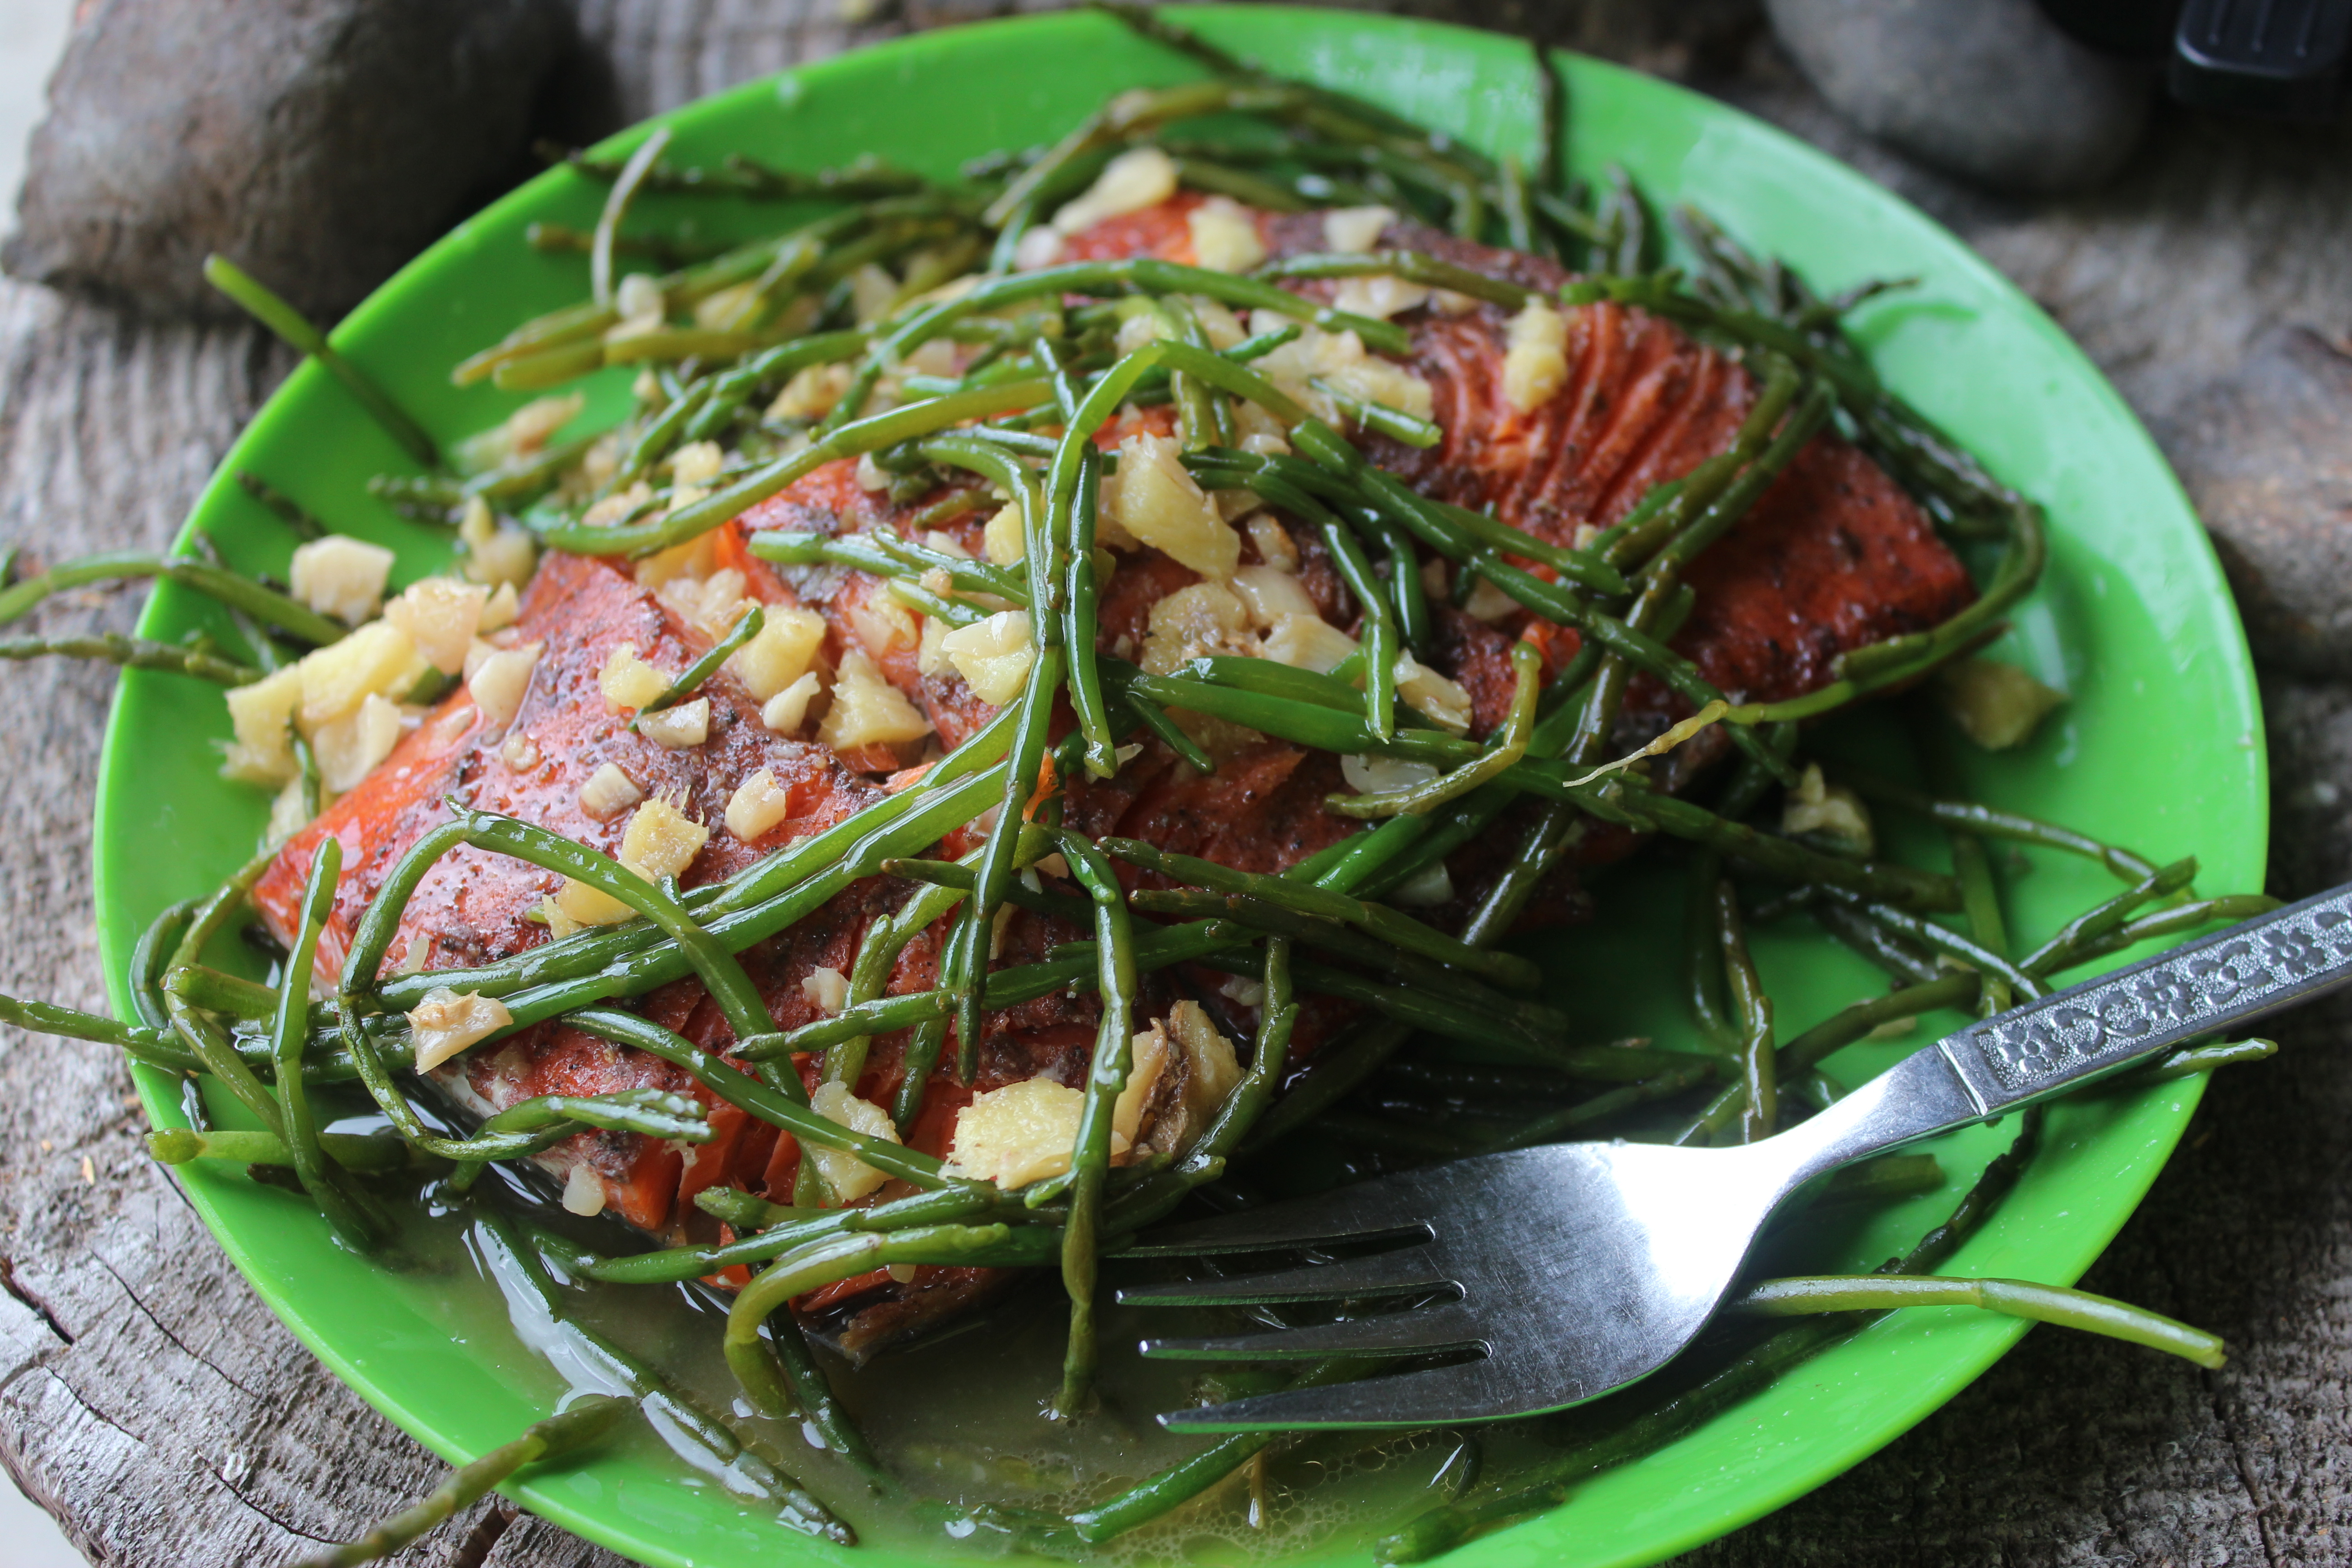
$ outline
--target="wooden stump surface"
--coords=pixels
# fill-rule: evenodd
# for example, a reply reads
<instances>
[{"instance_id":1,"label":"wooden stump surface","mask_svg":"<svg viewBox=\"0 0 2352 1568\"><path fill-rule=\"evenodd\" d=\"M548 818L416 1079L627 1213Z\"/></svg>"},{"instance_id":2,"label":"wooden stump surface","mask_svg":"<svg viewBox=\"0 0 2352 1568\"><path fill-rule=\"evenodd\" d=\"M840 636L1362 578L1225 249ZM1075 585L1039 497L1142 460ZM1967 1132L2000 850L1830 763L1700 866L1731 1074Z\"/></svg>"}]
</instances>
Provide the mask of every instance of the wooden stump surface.
<instances>
[{"instance_id":1,"label":"wooden stump surface","mask_svg":"<svg viewBox=\"0 0 2352 1568\"><path fill-rule=\"evenodd\" d=\"M2225 1333L2236 1357L2218 1373L2113 1343L2042 1331L1938 1415L1839 1481L1685 1560L1709 1568L1894 1568L1902 1564L2331 1564L2351 1560L2352 1194L2344 1130L2352 1115L2352 1011L2336 1005L2288 1020L2276 1063L2223 1074L2147 1204L2084 1283ZM325 1373L260 1305L139 1141L144 1124L119 1057L104 1047L0 1032L0 1461L96 1563L221 1568L282 1562L354 1533L435 1485L439 1465ZM1929 207L2057 315L2161 434L2200 389L2231 374L2266 331L2299 322L2352 351L2352 137L2166 113L2124 177L2091 196L2021 204L1965 191L1859 139L1834 120L1778 53L1746 0L1699 0L1675 7L1589 5L1553 18L1562 40L1683 79L1790 127ZM0 280L0 537L41 559L167 542L232 437L291 363L252 331L137 321L34 288ZM0 724L19 771L0 797L0 990L104 1010L89 901L88 813L111 674L54 661L10 669L0 682ZM583 23L614 58L622 103L633 118L761 73L954 15L885 5L852 26L828 0L583 0ZM2293 896L2352 876L2352 689L2272 675L2264 690L2274 771L2273 891ZM620 1560L491 1499L398 1556L403 1565L614 1568ZM138 595L92 593L49 615L125 629ZM1421 10L1494 26L1525 25L1513 6L1433 3Z\"/></svg>"}]
</instances>

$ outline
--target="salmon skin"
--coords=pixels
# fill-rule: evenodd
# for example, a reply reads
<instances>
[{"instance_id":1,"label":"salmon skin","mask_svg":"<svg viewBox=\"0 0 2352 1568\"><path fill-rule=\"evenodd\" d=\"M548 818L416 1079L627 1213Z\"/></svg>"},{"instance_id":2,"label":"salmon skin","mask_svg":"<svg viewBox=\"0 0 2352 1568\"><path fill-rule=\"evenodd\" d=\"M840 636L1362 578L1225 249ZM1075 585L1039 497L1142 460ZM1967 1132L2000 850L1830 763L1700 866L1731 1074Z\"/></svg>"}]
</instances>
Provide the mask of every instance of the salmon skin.
<instances>
[{"instance_id":1,"label":"salmon skin","mask_svg":"<svg viewBox=\"0 0 2352 1568\"><path fill-rule=\"evenodd\" d=\"M716 881L909 783L910 748L864 747L853 755L767 731L753 696L725 669L709 679L710 740L675 751L635 734L605 704L596 679L612 649L626 641L652 664L681 668L708 646L625 563L551 553L530 585L511 641L546 644L517 719L493 733L462 687L423 719L382 767L289 843L255 891L256 905L281 937L290 937L312 856L325 836L341 841L345 868L318 959L322 978L337 977L355 923L402 852L448 815L445 796L526 819L614 853L628 814L598 820L581 805L581 784L607 763L712 829L684 884ZM1517 414L1501 395L1508 314L1495 306L1412 311L1411 369L1429 384L1443 441L1424 452L1364 433L1367 452L1423 490L1566 544L1625 515L1645 492L1727 447L1757 395L1737 361L1638 310L1605 303L1568 310L1568 382L1540 408ZM1865 455L1827 433L1813 439L1738 525L1688 569L1698 604L1673 645L1734 700L1778 701L1818 688L1841 652L1945 620L1974 596L1968 575L1910 500ZM1322 805L1342 784L1337 758L1257 739L1200 776L1155 742L1109 781L1067 781L1067 820L1092 837L1118 834L1248 869L1278 871L1359 830ZM820 611L829 662L862 648L952 748L994 714L950 667L925 669L913 624L874 576L834 567L768 569L744 545L766 529L845 533L898 524L947 492L899 505L865 489L846 460L825 466L719 531L714 557L744 572L750 597ZM716 1184L788 1201L800 1159L792 1137L716 1102L711 1143L680 1150L626 1133L584 1132L540 1158L551 1173L593 1170L609 1207L637 1228L671 1241L715 1239L719 1230L690 1200ZM388 972L489 963L548 939L537 913L559 877L463 847L427 874L403 916ZM432 1076L459 1106L482 1115L532 1096L658 1086L709 1099L679 1068L558 1024L534 1026L444 1065ZM908 1142L942 1155L972 1094L1033 1077L1083 1082L1099 1013L1093 995L1058 994L989 1015L974 1084L935 1074ZM1003 1284L1002 1271L923 1268L903 1285L879 1274L835 1284L797 1306L845 1350L861 1356L966 1309ZM782 1029L822 1016L806 982L823 969L846 974L867 925L905 901L906 885L875 878L741 958ZM1488 732L1508 707L1510 645L1530 637L1558 668L1576 641L1515 608L1484 620L1440 603L1432 663L1471 693L1474 735ZM1157 603L1200 580L1171 558L1145 548L1121 556L1101 602L1102 650L1132 658ZM1073 237L1066 258L1150 255L1192 262L1189 194ZM1554 263L1397 223L1381 239L1549 292L1567 278ZM1141 1019L1192 994L1237 1038L1254 1026L1214 973L1180 970L1144 977ZM638 1000L643 1014L723 1053L731 1037L699 983L682 980ZM1325 620L1348 629L1354 610L1315 534L1279 518L1299 583ZM735 786L763 766L791 792L787 818L754 841L739 840L722 823ZM1517 838L1507 824L1454 857L1456 916L1500 870ZM1012 912L995 962L1028 963L1085 932L1046 916ZM1633 682L1618 740L1639 745L1682 711L1660 685ZM1321 215L1254 215L1263 242L1276 257L1325 249ZM905 1033L876 1038L856 1093L887 1102L904 1074ZM894 994L934 984L940 931L910 942L888 985ZM1580 919L1585 906L1570 866L1553 875L1528 922ZM1293 1044L1302 1055L1346 1018L1346 1010L1316 1001ZM946 543L982 554L985 507L940 526ZM1136 429L1167 430L1165 409L1141 409L1101 435L1106 447ZM1596 833L1579 854L1587 862L1623 851L1630 840ZM1262 562L1266 537L1244 535L1244 563ZM939 852L961 854L977 843L958 830Z\"/></svg>"}]
</instances>

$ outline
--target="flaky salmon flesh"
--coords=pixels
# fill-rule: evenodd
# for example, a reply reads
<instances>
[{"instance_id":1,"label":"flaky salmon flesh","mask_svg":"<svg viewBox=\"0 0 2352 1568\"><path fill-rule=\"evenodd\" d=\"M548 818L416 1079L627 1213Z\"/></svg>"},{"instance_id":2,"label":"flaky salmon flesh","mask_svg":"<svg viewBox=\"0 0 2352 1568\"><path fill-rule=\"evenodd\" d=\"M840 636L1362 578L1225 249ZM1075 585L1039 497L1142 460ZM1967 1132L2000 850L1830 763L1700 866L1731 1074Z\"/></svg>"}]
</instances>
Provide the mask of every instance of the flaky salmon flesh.
<instances>
[{"instance_id":1,"label":"flaky salmon flesh","mask_svg":"<svg viewBox=\"0 0 2352 1568\"><path fill-rule=\"evenodd\" d=\"M320 977L336 979L356 923L404 850L448 816L447 799L532 822L614 854L625 816L591 816L581 786L605 763L710 829L681 885L712 883L916 782L924 746L834 748L767 731L755 697L724 668L700 689L711 704L707 742L674 750L631 731L628 713L608 710L598 675L622 643L665 669L683 668L709 646L648 572L622 561L549 552L528 587L513 637L546 645L518 714L493 729L461 686L408 733L383 764L287 844L255 891L266 921L289 940L314 852L327 836L341 841L344 868L318 959ZM1444 439L1423 451L1363 431L1358 445L1425 494L1478 510L1560 545L1623 517L1646 492L1727 448L1759 393L1737 360L1635 309L1603 302L1565 310L1567 379L1547 401L1522 414L1503 395L1508 314L1494 305L1435 300L1400 315ZM1974 596L1969 576L1907 496L1867 456L1829 433L1816 436L1730 532L1689 565L1696 604L1672 645L1736 702L1785 700L1823 686L1839 654L1947 620ZM676 1067L556 1022L524 1029L443 1065L433 1076L459 1106L483 1115L531 1097L660 1086L709 1101L710 1142L680 1146L623 1132L583 1132L540 1158L551 1173L592 1171L613 1213L667 1242L714 1239L722 1229L691 1201L715 1184L789 1202L802 1153L792 1137L707 1094ZM1343 784L1339 758L1262 738L1228 736L1215 773L1201 774L1151 742L1108 781L1067 780L1067 821L1090 836L1118 835L1251 870L1278 871L1360 829L1323 805ZM891 502L845 460L824 467L719 530L697 566L741 572L750 598L820 612L828 665L862 650L951 749L995 713L950 666L923 670L913 624L875 576L836 567L774 569L748 552L749 539L775 528L836 534L901 523L950 492ZM488 963L550 939L541 910L562 879L503 857L460 847L428 872L405 909L386 972ZM933 1071L907 1142L943 1157L973 1095L1032 1078L1084 1082L1099 1009L1092 994L1060 993L987 1015L973 1082ZM877 877L740 956L781 1029L824 1016L805 981L824 969L846 974L868 924L905 902L908 884ZM964 1309L1003 1283L999 1271L921 1267L902 1282L883 1272L828 1287L797 1306L862 1354ZM1577 639L1515 607L1475 615L1436 595L1431 665L1470 694L1474 737L1499 724L1509 704L1511 644L1530 637L1556 672ZM1167 554L1124 551L1102 593L1100 650L1127 657L1147 643L1152 606L1201 579ZM1073 236L1065 258L1143 256L1193 262L1190 194ZM1351 632L1356 611L1314 531L1276 513L1277 532L1244 531L1244 563L1282 555L1324 621ZM1380 240L1551 293L1568 279L1555 263L1397 223ZM1219 974L1176 970L1143 977L1139 1019L1194 996L1239 1040L1255 1023ZM637 999L643 1014L722 1054L732 1038L713 1001L690 979ZM994 964L1026 963L1088 933L1053 917L1016 910L1006 918ZM789 794L786 816L752 840L724 826L730 795L763 767ZM1475 903L1517 836L1495 832L1452 860L1455 906L1429 915L1440 926ZM1664 688L1643 677L1630 689L1620 736L1638 745L1683 712ZM1252 214L1265 252L1276 258L1324 248L1321 215ZM888 1104L904 1077L905 1032L874 1039L856 1095ZM892 994L933 987L945 922L908 943L888 982ZM1529 924L1579 919L1584 903L1568 863L1529 909ZM1345 1007L1318 1001L1292 1047L1303 1058L1347 1019ZM940 526L960 550L980 557L992 502ZM1097 437L1107 448L1138 430L1167 431L1166 409L1133 409ZM950 858L978 847L978 827L953 832L933 853ZM1624 836L1593 835L1586 858L1623 852ZM1328 299L1335 284L1298 283L1298 291ZM1133 885L1165 885L1126 868Z\"/></svg>"}]
</instances>

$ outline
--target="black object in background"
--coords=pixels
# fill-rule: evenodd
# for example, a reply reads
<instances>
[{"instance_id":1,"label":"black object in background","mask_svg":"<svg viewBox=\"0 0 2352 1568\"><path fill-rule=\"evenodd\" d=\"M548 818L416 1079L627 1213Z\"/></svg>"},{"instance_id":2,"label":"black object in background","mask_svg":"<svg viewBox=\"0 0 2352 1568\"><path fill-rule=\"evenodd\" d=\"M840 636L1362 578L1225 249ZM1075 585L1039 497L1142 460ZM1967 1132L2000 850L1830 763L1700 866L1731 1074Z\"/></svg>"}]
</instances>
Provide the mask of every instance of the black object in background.
<instances>
[{"instance_id":1,"label":"black object in background","mask_svg":"<svg viewBox=\"0 0 2352 1568\"><path fill-rule=\"evenodd\" d=\"M2302 120L2323 120L2335 112L2346 80L2347 54L2352 54L2352 0L2189 0L2181 14L2167 78L2173 95L2185 103L2228 111Z\"/></svg>"},{"instance_id":2,"label":"black object in background","mask_svg":"<svg viewBox=\"0 0 2352 1568\"><path fill-rule=\"evenodd\" d=\"M2196 108L2270 118L2311 121L2330 119L2341 101L2352 57L2352 0L2038 0L2044 14L2077 42L2102 53L2124 58L2164 60L2170 96Z\"/></svg>"}]
</instances>

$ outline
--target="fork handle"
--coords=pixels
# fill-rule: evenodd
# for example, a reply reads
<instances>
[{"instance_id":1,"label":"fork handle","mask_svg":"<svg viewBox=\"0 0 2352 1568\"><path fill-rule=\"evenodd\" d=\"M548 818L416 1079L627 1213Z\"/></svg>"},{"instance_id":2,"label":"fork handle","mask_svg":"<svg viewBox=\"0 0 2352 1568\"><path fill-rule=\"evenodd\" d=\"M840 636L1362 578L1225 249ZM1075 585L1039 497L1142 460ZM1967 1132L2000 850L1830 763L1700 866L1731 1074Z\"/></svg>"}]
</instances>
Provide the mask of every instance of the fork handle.
<instances>
[{"instance_id":1,"label":"fork handle","mask_svg":"<svg viewBox=\"0 0 2352 1568\"><path fill-rule=\"evenodd\" d=\"M2183 1044L2255 1020L2352 983L2352 884L2347 884L2150 959L1969 1026L1919 1052L1784 1137L1804 1145L1795 1177L1800 1181L1923 1137L1994 1117L2162 1056Z\"/></svg>"},{"instance_id":2,"label":"fork handle","mask_svg":"<svg viewBox=\"0 0 2352 1568\"><path fill-rule=\"evenodd\" d=\"M2158 956L1969 1026L1938 1042L1938 1049L1985 1116L1995 1115L2168 1052L2194 1039L2231 1029L2352 983L2352 886L2347 884Z\"/></svg>"}]
</instances>

